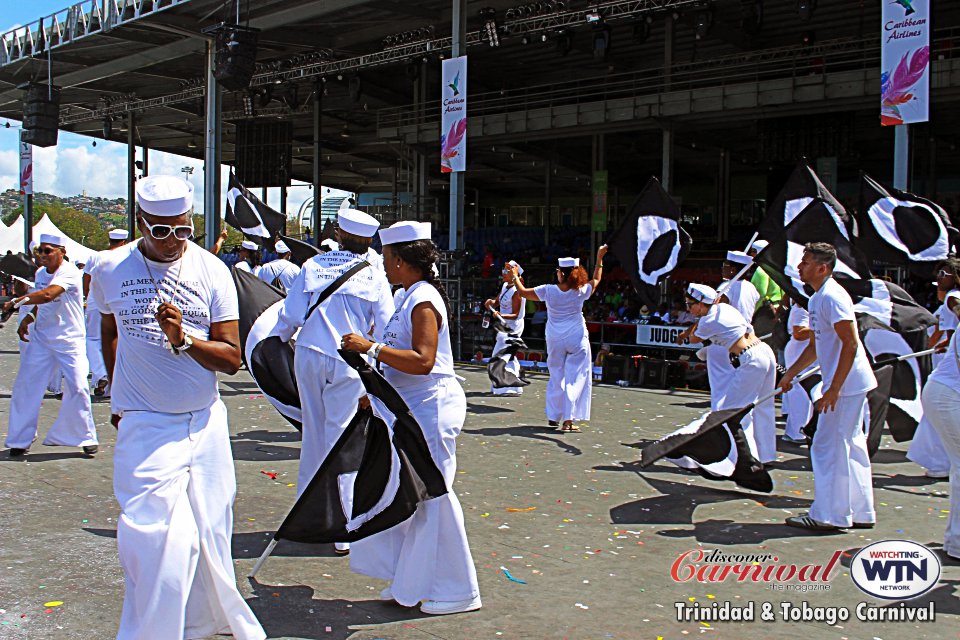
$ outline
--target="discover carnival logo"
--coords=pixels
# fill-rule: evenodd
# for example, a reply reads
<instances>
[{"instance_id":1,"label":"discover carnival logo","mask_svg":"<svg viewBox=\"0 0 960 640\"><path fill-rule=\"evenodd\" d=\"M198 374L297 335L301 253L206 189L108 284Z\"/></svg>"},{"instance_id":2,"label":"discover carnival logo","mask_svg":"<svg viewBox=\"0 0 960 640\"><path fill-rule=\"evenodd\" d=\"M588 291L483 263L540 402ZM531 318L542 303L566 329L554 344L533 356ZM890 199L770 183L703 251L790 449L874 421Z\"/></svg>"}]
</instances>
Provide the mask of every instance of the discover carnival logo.
<instances>
[{"instance_id":1,"label":"discover carnival logo","mask_svg":"<svg viewBox=\"0 0 960 640\"><path fill-rule=\"evenodd\" d=\"M783 583L794 581L803 587L797 591L827 590L831 587L827 583L833 570L840 562L842 551L836 551L826 563L797 564L793 563L781 563L779 557L774 553L742 554L727 553L717 549L707 550L698 548L680 554L671 566L670 577L679 584L694 581L703 583L738 582L765 583Z\"/></svg>"},{"instance_id":2,"label":"discover carnival logo","mask_svg":"<svg viewBox=\"0 0 960 640\"><path fill-rule=\"evenodd\" d=\"M859 589L868 595L882 599L895 600L903 600L918 597L933 588L938 583L941 572L940 561L936 554L923 545L908 540L887 540L874 543L864 547L854 555L851 562L850 573L852 580Z\"/></svg>"}]
</instances>

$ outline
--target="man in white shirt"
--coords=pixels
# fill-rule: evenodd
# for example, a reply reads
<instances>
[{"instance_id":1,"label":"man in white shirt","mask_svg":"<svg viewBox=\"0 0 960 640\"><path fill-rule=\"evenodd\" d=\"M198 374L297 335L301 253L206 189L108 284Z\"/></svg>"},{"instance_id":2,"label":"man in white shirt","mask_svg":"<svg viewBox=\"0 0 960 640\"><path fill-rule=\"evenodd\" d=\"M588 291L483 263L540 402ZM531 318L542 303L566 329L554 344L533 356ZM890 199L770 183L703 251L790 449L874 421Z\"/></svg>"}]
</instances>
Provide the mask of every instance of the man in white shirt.
<instances>
[{"instance_id":1,"label":"man in white shirt","mask_svg":"<svg viewBox=\"0 0 960 640\"><path fill-rule=\"evenodd\" d=\"M290 261L292 253L286 244L282 240L278 240L275 244L275 249L279 258L261 266L258 273L258 277L265 282L274 286L284 291L288 290L300 272L301 268Z\"/></svg>"},{"instance_id":2,"label":"man in white shirt","mask_svg":"<svg viewBox=\"0 0 960 640\"><path fill-rule=\"evenodd\" d=\"M26 306L29 310L19 325L18 334L21 340L31 344L23 353L12 391L6 444L12 457L24 456L37 436L39 414L46 383L58 368L63 377L63 400L58 417L44 439L44 444L82 447L85 454L92 457L98 450L98 442L87 385L88 365L86 351L81 272L66 258L65 238L51 234L41 234L38 251L41 266L35 274L35 291L7 302L5 308Z\"/></svg>"},{"instance_id":3,"label":"man in white shirt","mask_svg":"<svg viewBox=\"0 0 960 640\"><path fill-rule=\"evenodd\" d=\"M364 260L371 241L380 224L375 218L357 210L339 210L337 239L341 248L314 257L306 262L287 294L278 324L278 336L287 342L299 328L295 350L295 370L299 386L302 412L302 445L297 484L298 494L302 493L355 414L360 400L366 396L357 372L345 363L338 353L342 336L352 333L364 336L375 335L377 341L394 311L393 297L384 272L378 268L367 266L356 272L320 304L316 305L321 293L342 275L358 265L368 265ZM345 553L350 549L346 543L336 543L338 552ZM343 504L349 516L352 505Z\"/></svg>"},{"instance_id":4,"label":"man in white shirt","mask_svg":"<svg viewBox=\"0 0 960 640\"><path fill-rule=\"evenodd\" d=\"M90 366L92 387L94 396L109 395L108 390L109 379L103 359L100 326L100 314L95 301L90 298L89 291L92 275L101 257L101 251L92 255L85 264L83 270L83 293L86 304L85 315L87 356ZM118 249L128 243L129 231L122 229L113 229L108 232L109 244L107 251Z\"/></svg>"},{"instance_id":5,"label":"man in white shirt","mask_svg":"<svg viewBox=\"0 0 960 640\"><path fill-rule=\"evenodd\" d=\"M751 323L756 306L760 299L760 295L756 288L750 281L746 275L735 281L732 280L740 270L753 262L752 258L744 252L738 251L728 251L722 266L722 274L723 281L717 290L721 295L720 302L725 302L736 308L748 323Z\"/></svg>"},{"instance_id":6,"label":"man in white shirt","mask_svg":"<svg viewBox=\"0 0 960 640\"><path fill-rule=\"evenodd\" d=\"M114 463L114 490L121 509L117 530L119 556L125 578L125 597L117 640L138 640L142 638L196 638L228 633L241 640L263 640L266 635L237 588L231 554L232 508L236 487L225 406L219 398L217 372L234 374L240 366L237 293L227 267L212 254L189 241L192 236L193 185L175 176L151 175L136 182L137 222L143 238L128 251L116 251L101 258L90 288L102 315L103 356L112 382L112 422L118 429Z\"/></svg>"},{"instance_id":7,"label":"man in white shirt","mask_svg":"<svg viewBox=\"0 0 960 640\"><path fill-rule=\"evenodd\" d=\"M872 529L876 520L874 505L871 464L862 425L867 393L876 387L876 380L858 335L853 305L850 295L831 277L837 259L835 248L827 243L808 243L798 268L800 279L815 290L808 303L811 333L808 345L782 378L780 386L789 392L794 377L815 361L820 365L824 392L816 407L821 414L810 451L815 487L815 497L809 513L785 519L787 525L810 530L833 531L843 528Z\"/></svg>"}]
</instances>

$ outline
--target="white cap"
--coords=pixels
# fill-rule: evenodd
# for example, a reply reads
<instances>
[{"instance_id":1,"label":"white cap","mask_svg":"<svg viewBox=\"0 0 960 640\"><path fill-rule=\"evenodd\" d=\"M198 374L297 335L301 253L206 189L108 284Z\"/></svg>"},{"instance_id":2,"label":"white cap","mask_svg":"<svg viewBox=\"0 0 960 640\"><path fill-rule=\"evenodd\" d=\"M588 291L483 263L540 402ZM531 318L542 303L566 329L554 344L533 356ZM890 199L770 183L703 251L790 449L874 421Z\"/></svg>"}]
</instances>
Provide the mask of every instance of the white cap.
<instances>
[{"instance_id":1,"label":"white cap","mask_svg":"<svg viewBox=\"0 0 960 640\"><path fill-rule=\"evenodd\" d=\"M706 285L695 283L688 284L686 295L693 299L708 304L712 304L716 302L720 294L714 289Z\"/></svg>"},{"instance_id":2,"label":"white cap","mask_svg":"<svg viewBox=\"0 0 960 640\"><path fill-rule=\"evenodd\" d=\"M162 217L172 217L181 215L188 212L192 209L194 188L192 184L178 177L163 175L152 175L141 178L136 184L136 200L139 207L147 214Z\"/></svg>"},{"instance_id":3,"label":"white cap","mask_svg":"<svg viewBox=\"0 0 960 640\"><path fill-rule=\"evenodd\" d=\"M506 264L514 267L517 269L518 275L522 275L524 271L524 270L516 261L512 260L506 263Z\"/></svg>"},{"instance_id":4,"label":"white cap","mask_svg":"<svg viewBox=\"0 0 960 640\"><path fill-rule=\"evenodd\" d=\"M559 258L558 263L559 267L564 268L578 267L580 262L578 258L567 257L563 258Z\"/></svg>"},{"instance_id":5,"label":"white cap","mask_svg":"<svg viewBox=\"0 0 960 640\"><path fill-rule=\"evenodd\" d=\"M744 252L740 251L728 251L726 257L726 261L739 264L745 265L752 264L753 261L751 257Z\"/></svg>"},{"instance_id":6,"label":"white cap","mask_svg":"<svg viewBox=\"0 0 960 640\"><path fill-rule=\"evenodd\" d=\"M41 233L39 243L42 244L47 244L54 245L62 247L66 247L66 239L62 236L53 234L45 233Z\"/></svg>"},{"instance_id":7,"label":"white cap","mask_svg":"<svg viewBox=\"0 0 960 640\"><path fill-rule=\"evenodd\" d=\"M378 221L373 217L361 211L354 209L342 209L338 211L338 225L342 231L355 235L363 237L373 237L376 233L380 225Z\"/></svg>"},{"instance_id":8,"label":"white cap","mask_svg":"<svg viewBox=\"0 0 960 640\"><path fill-rule=\"evenodd\" d=\"M331 239L326 239L321 242L320 246L328 251L335 251L339 250L339 244L335 240Z\"/></svg>"},{"instance_id":9,"label":"white cap","mask_svg":"<svg viewBox=\"0 0 960 640\"><path fill-rule=\"evenodd\" d=\"M257 244L249 240L243 240L241 244L241 248L252 251L256 251L260 248Z\"/></svg>"},{"instance_id":10,"label":"white cap","mask_svg":"<svg viewBox=\"0 0 960 640\"><path fill-rule=\"evenodd\" d=\"M275 244L275 252L279 255L281 255L292 252L289 248L282 240L278 240Z\"/></svg>"},{"instance_id":11,"label":"white cap","mask_svg":"<svg viewBox=\"0 0 960 640\"><path fill-rule=\"evenodd\" d=\"M765 240L760 239L752 242L751 248L757 251L757 252L761 251L767 247L769 243Z\"/></svg>"},{"instance_id":12,"label":"white cap","mask_svg":"<svg viewBox=\"0 0 960 640\"><path fill-rule=\"evenodd\" d=\"M124 240L128 239L129 235L128 231L124 229L113 229L108 232L109 239L114 240Z\"/></svg>"},{"instance_id":13,"label":"white cap","mask_svg":"<svg viewBox=\"0 0 960 640\"><path fill-rule=\"evenodd\" d=\"M29 244L29 248L31 252L35 249L36 249L39 244L36 240L31 240Z\"/></svg>"},{"instance_id":14,"label":"white cap","mask_svg":"<svg viewBox=\"0 0 960 640\"><path fill-rule=\"evenodd\" d=\"M380 238L383 245L387 245L418 240L427 240L431 239L431 223L427 222L402 221L396 223L385 229L380 229L379 234Z\"/></svg>"}]
</instances>

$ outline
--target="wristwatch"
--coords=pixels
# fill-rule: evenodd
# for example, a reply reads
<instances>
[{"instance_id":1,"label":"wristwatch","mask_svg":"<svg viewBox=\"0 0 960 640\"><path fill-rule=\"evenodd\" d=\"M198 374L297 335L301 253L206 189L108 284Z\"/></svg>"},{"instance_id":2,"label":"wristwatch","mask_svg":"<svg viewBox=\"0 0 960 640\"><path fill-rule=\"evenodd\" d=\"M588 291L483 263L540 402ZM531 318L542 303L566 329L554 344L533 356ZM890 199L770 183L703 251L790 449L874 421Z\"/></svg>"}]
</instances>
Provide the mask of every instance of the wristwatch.
<instances>
[{"instance_id":1,"label":"wristwatch","mask_svg":"<svg viewBox=\"0 0 960 640\"><path fill-rule=\"evenodd\" d=\"M187 334L185 334L183 343L179 346L173 346L174 353L178 354L187 351L193 345L193 341L191 337Z\"/></svg>"}]
</instances>

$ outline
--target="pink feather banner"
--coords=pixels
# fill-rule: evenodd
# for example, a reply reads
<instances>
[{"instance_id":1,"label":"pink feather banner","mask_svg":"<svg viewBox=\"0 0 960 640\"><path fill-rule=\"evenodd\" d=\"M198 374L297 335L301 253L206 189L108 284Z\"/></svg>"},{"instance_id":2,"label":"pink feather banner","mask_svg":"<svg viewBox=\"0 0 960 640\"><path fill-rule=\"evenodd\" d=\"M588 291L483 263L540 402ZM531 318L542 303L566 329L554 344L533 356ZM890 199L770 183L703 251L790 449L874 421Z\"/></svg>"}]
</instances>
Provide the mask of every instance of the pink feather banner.
<instances>
[{"instance_id":1,"label":"pink feather banner","mask_svg":"<svg viewBox=\"0 0 960 640\"><path fill-rule=\"evenodd\" d=\"M442 60L441 99L441 173L461 172L466 170L467 108L467 56Z\"/></svg>"},{"instance_id":2,"label":"pink feather banner","mask_svg":"<svg viewBox=\"0 0 960 640\"><path fill-rule=\"evenodd\" d=\"M881 59L881 125L899 125L927 121L929 112L929 81L930 59L929 32L929 0L907 0L885 3L882 22L883 28Z\"/></svg>"}]
</instances>

